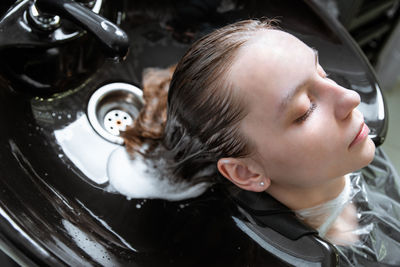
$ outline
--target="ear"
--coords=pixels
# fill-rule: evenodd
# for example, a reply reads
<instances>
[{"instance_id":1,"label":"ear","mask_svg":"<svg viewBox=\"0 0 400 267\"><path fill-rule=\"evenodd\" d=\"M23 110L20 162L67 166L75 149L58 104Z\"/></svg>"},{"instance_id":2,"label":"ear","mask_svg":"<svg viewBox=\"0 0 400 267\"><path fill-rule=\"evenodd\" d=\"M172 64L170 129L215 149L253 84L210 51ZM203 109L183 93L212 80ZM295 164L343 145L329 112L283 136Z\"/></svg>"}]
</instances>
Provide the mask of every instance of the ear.
<instances>
[{"instance_id":1,"label":"ear","mask_svg":"<svg viewBox=\"0 0 400 267\"><path fill-rule=\"evenodd\" d=\"M258 192L265 191L269 187L270 183L270 179L266 177L266 176L263 170L258 164L253 161L248 159L228 158L223 158L218 160L217 167L220 173L229 180L236 185L241 188L250 191Z\"/></svg>"}]
</instances>

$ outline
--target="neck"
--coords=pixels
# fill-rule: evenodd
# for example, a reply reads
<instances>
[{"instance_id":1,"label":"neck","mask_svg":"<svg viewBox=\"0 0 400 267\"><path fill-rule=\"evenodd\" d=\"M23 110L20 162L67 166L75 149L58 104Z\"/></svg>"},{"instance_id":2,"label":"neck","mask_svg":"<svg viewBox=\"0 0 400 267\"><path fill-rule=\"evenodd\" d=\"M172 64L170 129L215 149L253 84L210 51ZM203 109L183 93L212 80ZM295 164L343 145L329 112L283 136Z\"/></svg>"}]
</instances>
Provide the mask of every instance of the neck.
<instances>
[{"instance_id":1,"label":"neck","mask_svg":"<svg viewBox=\"0 0 400 267\"><path fill-rule=\"evenodd\" d=\"M292 210L297 210L312 207L323 203L333 199L337 197L342 191L345 185L345 176L341 176L331 180L328 182L308 187L302 187L272 183L267 190L269 194Z\"/></svg>"}]
</instances>

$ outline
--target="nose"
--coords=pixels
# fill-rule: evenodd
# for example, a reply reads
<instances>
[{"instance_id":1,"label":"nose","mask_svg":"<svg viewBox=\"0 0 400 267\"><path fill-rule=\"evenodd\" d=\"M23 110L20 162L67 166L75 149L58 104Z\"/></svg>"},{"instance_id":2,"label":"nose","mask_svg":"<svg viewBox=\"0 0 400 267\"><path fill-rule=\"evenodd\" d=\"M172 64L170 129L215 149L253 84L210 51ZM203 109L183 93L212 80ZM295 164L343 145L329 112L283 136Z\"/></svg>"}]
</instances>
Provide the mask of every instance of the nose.
<instances>
[{"instance_id":1,"label":"nose","mask_svg":"<svg viewBox=\"0 0 400 267\"><path fill-rule=\"evenodd\" d=\"M342 87L338 86L337 91L338 89L338 95L336 103L335 111L335 115L338 120L343 120L347 118L352 112L360 103L361 99L359 94L353 90L346 89Z\"/></svg>"}]
</instances>

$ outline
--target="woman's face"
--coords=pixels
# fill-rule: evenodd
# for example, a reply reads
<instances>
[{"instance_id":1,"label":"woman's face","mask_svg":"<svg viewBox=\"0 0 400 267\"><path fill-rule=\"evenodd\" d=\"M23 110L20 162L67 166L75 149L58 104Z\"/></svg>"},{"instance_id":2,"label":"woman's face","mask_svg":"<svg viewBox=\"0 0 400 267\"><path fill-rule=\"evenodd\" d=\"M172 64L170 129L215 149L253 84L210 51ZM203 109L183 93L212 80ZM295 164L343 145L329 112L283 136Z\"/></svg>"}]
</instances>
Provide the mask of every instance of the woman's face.
<instances>
[{"instance_id":1,"label":"woman's face","mask_svg":"<svg viewBox=\"0 0 400 267\"><path fill-rule=\"evenodd\" d=\"M375 147L371 139L367 136L368 130L364 125L363 115L356 109L360 102L360 97L356 92L343 88L327 77L324 71L318 62L318 57L315 51L290 34L276 30L268 30L258 35L256 39L241 49L230 73L233 80L239 89L239 95L245 99L249 112L240 125L242 133L246 136L255 147L255 153L250 156L262 169L266 177L270 178L273 183L279 183L283 185L307 187L317 185L365 166L373 159Z\"/></svg>"}]
</instances>

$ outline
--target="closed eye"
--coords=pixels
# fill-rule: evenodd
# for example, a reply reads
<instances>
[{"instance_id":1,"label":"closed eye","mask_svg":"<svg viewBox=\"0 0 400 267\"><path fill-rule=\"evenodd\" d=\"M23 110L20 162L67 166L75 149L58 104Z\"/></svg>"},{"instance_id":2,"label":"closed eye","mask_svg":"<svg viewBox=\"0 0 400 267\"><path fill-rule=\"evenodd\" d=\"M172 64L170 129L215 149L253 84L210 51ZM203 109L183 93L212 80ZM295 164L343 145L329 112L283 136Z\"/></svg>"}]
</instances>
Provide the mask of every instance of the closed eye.
<instances>
[{"instance_id":1,"label":"closed eye","mask_svg":"<svg viewBox=\"0 0 400 267\"><path fill-rule=\"evenodd\" d=\"M317 107L316 103L311 103L311 104L308 110L301 116L295 120L295 123L301 123L305 121L312 113L316 108Z\"/></svg>"}]
</instances>

